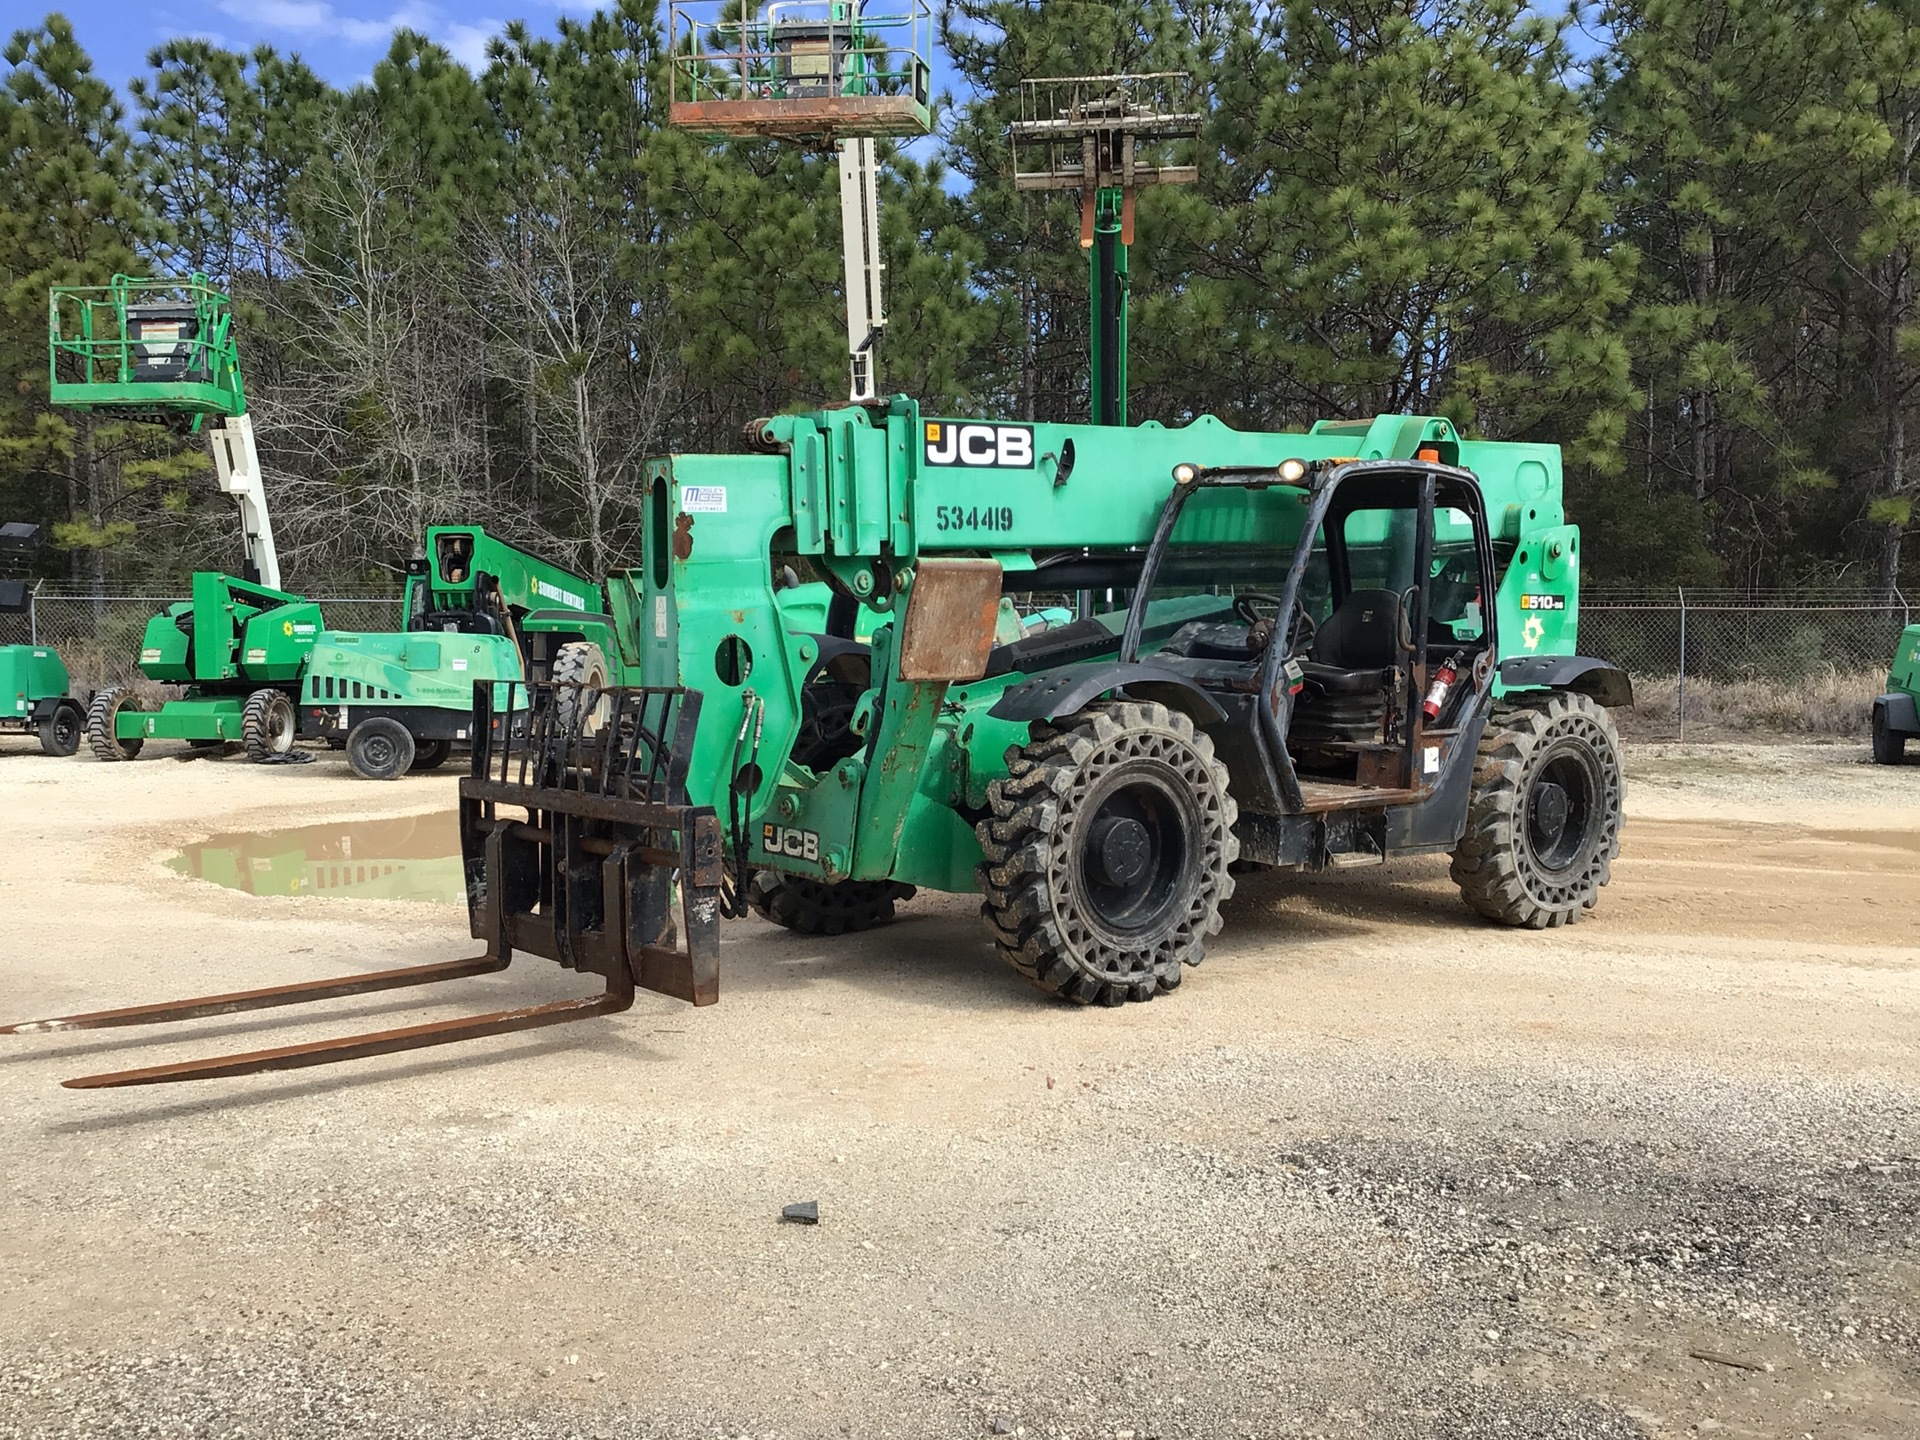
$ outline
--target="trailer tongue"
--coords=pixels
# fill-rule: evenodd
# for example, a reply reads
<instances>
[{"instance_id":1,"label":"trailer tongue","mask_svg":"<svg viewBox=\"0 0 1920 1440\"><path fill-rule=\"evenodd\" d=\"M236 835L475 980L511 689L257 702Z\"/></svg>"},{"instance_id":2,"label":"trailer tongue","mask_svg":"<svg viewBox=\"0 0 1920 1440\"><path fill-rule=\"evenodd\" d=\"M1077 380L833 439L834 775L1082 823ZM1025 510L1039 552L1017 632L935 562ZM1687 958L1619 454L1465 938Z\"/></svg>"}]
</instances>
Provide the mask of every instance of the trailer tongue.
<instances>
[{"instance_id":1,"label":"trailer tongue","mask_svg":"<svg viewBox=\"0 0 1920 1440\"><path fill-rule=\"evenodd\" d=\"M487 949L472 958L0 1026L0 1033L25 1034L176 1022L427 985L506 969L520 950L605 979L598 995L293 1045L80 1077L63 1082L69 1089L117 1088L295 1069L525 1031L623 1011L644 988L703 1005L718 999L718 929L723 862L719 825L713 807L687 804L687 771L699 715L699 695L676 688L596 688L558 682L510 687L501 726L494 726L489 685L475 686L478 715L471 773L461 781L461 830L472 933ZM524 719L525 744L494 741L515 731Z\"/></svg>"}]
</instances>

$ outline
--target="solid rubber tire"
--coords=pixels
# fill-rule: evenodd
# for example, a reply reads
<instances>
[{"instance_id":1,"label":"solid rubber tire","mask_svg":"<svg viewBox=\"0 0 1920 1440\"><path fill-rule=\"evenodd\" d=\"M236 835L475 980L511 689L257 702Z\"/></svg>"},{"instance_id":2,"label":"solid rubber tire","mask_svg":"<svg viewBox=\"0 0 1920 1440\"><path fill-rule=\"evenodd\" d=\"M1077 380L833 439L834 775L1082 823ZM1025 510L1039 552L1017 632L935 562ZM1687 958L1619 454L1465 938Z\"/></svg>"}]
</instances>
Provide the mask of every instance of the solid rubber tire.
<instances>
[{"instance_id":1,"label":"solid rubber tire","mask_svg":"<svg viewBox=\"0 0 1920 1440\"><path fill-rule=\"evenodd\" d=\"M1877 704L1873 710L1871 725L1872 729L1871 740L1873 760L1880 765L1899 765L1904 763L1906 742L1908 737L1905 733L1891 730L1885 723L1884 711Z\"/></svg>"},{"instance_id":2,"label":"solid rubber tire","mask_svg":"<svg viewBox=\"0 0 1920 1440\"><path fill-rule=\"evenodd\" d=\"M1212 743L1186 716L1157 703L1108 701L1035 729L1029 744L1009 750L1009 776L986 787L993 815L976 826L984 857L978 871L983 897L982 913L1000 955L1043 991L1078 1003L1110 1005L1149 1000L1180 985L1183 967L1202 963L1207 938L1222 929L1220 906L1235 891L1231 868L1241 850L1233 829L1238 814L1225 767L1214 758ZM1192 808L1182 819L1183 867L1165 911L1150 927L1120 938L1079 895L1078 802L1093 799L1126 776L1172 778Z\"/></svg>"},{"instance_id":3,"label":"solid rubber tire","mask_svg":"<svg viewBox=\"0 0 1920 1440\"><path fill-rule=\"evenodd\" d=\"M913 886L891 881L849 881L831 882L764 869L755 872L747 890L747 903L760 917L796 933L827 936L863 931L890 923L896 918L895 904L916 894Z\"/></svg>"},{"instance_id":4,"label":"solid rubber tire","mask_svg":"<svg viewBox=\"0 0 1920 1440\"><path fill-rule=\"evenodd\" d=\"M562 645L556 653L550 672L550 679L556 686L554 693L554 720L564 733L578 736L580 732L575 728L582 692L569 687L575 684L604 689L608 682L608 667L604 653L598 643L579 641ZM587 718L590 723L599 716L591 713ZM594 711L599 712L603 705L595 704Z\"/></svg>"},{"instance_id":5,"label":"solid rubber tire","mask_svg":"<svg viewBox=\"0 0 1920 1440\"><path fill-rule=\"evenodd\" d=\"M1451 875L1467 903L1480 914L1505 925L1536 929L1557 927L1577 921L1594 908L1620 849L1625 780L1617 732L1607 712L1589 697L1565 692L1495 708L1479 745L1465 828L1451 856ZM1601 791L1580 854L1558 875L1543 870L1533 856L1524 835L1527 799L1544 766L1565 747L1584 748L1595 763Z\"/></svg>"},{"instance_id":6,"label":"solid rubber tire","mask_svg":"<svg viewBox=\"0 0 1920 1440\"><path fill-rule=\"evenodd\" d=\"M248 696L242 711L241 737L248 759L258 763L292 751L297 731L297 716L292 702L283 691L261 688Z\"/></svg>"},{"instance_id":7,"label":"solid rubber tire","mask_svg":"<svg viewBox=\"0 0 1920 1440\"><path fill-rule=\"evenodd\" d=\"M103 761L133 760L145 745L142 737L123 741L115 736L115 720L120 711L134 708L132 692L122 687L110 687L94 694L89 707L87 725L87 742L96 758Z\"/></svg>"},{"instance_id":8,"label":"solid rubber tire","mask_svg":"<svg viewBox=\"0 0 1920 1440\"><path fill-rule=\"evenodd\" d=\"M386 716L375 716L361 721L354 726L347 739L346 752L350 766L357 775L369 780L395 780L410 769L415 757L415 739L399 721Z\"/></svg>"},{"instance_id":9,"label":"solid rubber tire","mask_svg":"<svg viewBox=\"0 0 1920 1440\"><path fill-rule=\"evenodd\" d=\"M61 701L52 716L40 722L37 727L39 742L44 753L50 756L65 758L76 753L87 730L87 718L75 701Z\"/></svg>"}]
</instances>

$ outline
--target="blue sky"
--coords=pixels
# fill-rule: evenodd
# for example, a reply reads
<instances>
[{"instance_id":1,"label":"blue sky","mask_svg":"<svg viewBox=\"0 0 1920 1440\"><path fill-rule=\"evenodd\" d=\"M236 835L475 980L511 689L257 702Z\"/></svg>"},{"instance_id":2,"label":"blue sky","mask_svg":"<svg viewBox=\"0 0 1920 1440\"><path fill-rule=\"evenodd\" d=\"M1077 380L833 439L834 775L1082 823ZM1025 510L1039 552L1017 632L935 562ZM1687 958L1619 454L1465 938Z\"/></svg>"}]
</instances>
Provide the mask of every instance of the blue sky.
<instances>
[{"instance_id":1,"label":"blue sky","mask_svg":"<svg viewBox=\"0 0 1920 1440\"><path fill-rule=\"evenodd\" d=\"M479 0L223 0L157 0L140 5L121 0L56 0L41 6L32 0L0 0L1 29L8 34L56 9L70 18L100 77L120 87L145 69L146 52L171 37L193 34L242 52L265 42L284 52L298 52L326 79L344 87L366 78L387 48L392 30L403 27L423 32L443 44L458 58L476 69L483 61L485 43L509 18L524 18L537 30L550 30L561 9L590 14L592 0Z\"/></svg>"}]
</instances>

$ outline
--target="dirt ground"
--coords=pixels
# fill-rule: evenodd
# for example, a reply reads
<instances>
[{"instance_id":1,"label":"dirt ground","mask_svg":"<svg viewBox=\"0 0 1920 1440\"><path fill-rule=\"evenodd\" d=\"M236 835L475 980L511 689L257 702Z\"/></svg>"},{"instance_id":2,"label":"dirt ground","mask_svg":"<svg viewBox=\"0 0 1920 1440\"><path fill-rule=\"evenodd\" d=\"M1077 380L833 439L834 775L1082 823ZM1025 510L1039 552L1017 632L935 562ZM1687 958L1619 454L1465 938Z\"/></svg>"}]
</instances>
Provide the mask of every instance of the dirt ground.
<instances>
[{"instance_id":1,"label":"dirt ground","mask_svg":"<svg viewBox=\"0 0 1920 1440\"><path fill-rule=\"evenodd\" d=\"M1434 860L1323 879L1247 876L1207 963L1155 1004L1088 1013L1044 1002L994 959L967 898L921 896L893 929L826 943L739 921L726 932L722 1003L702 1012L649 996L622 1018L316 1071L145 1090L64 1091L61 1077L564 997L589 987L545 961L423 992L157 1031L0 1037L0 1437L51 1437L1126 1436L1887 1437L1920 1434L1920 940L1920 769L1875 769L1858 746L1634 746L1625 851L1597 915L1558 934L1507 932L1474 921ZM462 913L443 899L365 899L382 840L288 869L265 843L230 867L260 894L214 885L166 862L210 834L444 813L452 774L358 783L334 757L286 770L152 754L128 766L0 748L0 971L13 1019L470 955ZM818 1200L818 1227L779 1223L783 1203Z\"/></svg>"}]
</instances>

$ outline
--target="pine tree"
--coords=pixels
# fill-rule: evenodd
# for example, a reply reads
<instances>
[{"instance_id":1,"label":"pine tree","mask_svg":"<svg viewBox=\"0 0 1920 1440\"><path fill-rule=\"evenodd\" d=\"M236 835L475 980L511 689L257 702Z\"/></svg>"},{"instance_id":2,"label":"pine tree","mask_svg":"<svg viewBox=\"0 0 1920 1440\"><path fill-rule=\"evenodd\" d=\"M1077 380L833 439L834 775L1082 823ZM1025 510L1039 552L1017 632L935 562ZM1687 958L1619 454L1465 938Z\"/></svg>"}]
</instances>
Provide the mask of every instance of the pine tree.
<instances>
[{"instance_id":1,"label":"pine tree","mask_svg":"<svg viewBox=\"0 0 1920 1440\"><path fill-rule=\"evenodd\" d=\"M110 552L126 548L135 533L137 506L131 505L119 465L125 447L143 443L121 427L53 413L46 406L46 324L48 287L60 284L103 284L115 273L140 269L139 253L156 236L157 224L144 202L143 157L130 143L122 107L109 84L97 78L68 21L55 13L39 26L15 32L3 55L9 68L0 94L0 255L0 371L11 381L0 393L0 483L27 515L56 517L55 542L70 552L73 578L91 577L97 591L105 587ZM65 489L64 515L45 490L53 483Z\"/></svg>"}]
</instances>

